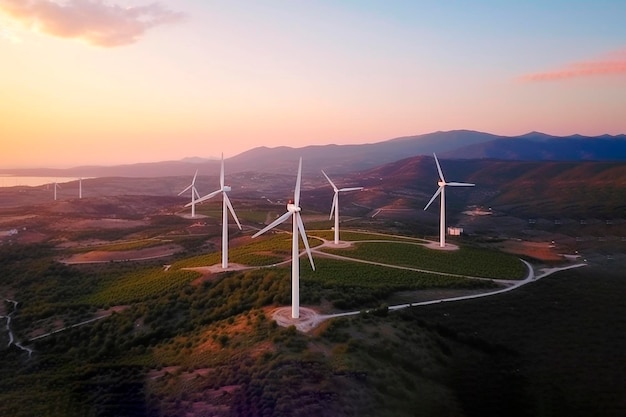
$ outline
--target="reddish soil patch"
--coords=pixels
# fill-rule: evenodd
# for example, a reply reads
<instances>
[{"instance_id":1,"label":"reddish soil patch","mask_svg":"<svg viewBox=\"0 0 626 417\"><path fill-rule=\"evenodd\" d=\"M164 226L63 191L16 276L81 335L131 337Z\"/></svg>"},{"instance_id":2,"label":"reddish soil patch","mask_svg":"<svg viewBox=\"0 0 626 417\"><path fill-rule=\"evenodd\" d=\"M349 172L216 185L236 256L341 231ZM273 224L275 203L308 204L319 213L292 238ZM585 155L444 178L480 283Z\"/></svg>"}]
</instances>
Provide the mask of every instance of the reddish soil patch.
<instances>
[{"instance_id":1,"label":"reddish soil patch","mask_svg":"<svg viewBox=\"0 0 626 417\"><path fill-rule=\"evenodd\" d=\"M168 245L158 246L142 249L123 251L92 251L73 255L68 258L63 260L63 262L69 264L92 263L96 263L116 261L126 261L152 259L157 258L170 256L182 250L182 247L178 245L170 244Z\"/></svg>"},{"instance_id":2,"label":"reddish soil patch","mask_svg":"<svg viewBox=\"0 0 626 417\"><path fill-rule=\"evenodd\" d=\"M181 367L179 366L169 366L171 367L167 367L160 369L162 370L157 370L155 369L150 371L147 375L148 379L156 379L162 377L166 374L173 374L177 372Z\"/></svg>"},{"instance_id":3,"label":"reddish soil patch","mask_svg":"<svg viewBox=\"0 0 626 417\"><path fill-rule=\"evenodd\" d=\"M112 218L84 219L77 219L65 218L58 221L51 223L51 227L57 230L69 230L73 231L80 230L90 230L94 229L98 230L107 229L126 229L149 225L148 221L142 220L112 219Z\"/></svg>"},{"instance_id":4,"label":"reddish soil patch","mask_svg":"<svg viewBox=\"0 0 626 417\"><path fill-rule=\"evenodd\" d=\"M8 224L10 225L23 222L26 220L31 219L37 217L37 215L31 214L27 215L7 216L1 216L0 219L0 225Z\"/></svg>"},{"instance_id":5,"label":"reddish soil patch","mask_svg":"<svg viewBox=\"0 0 626 417\"><path fill-rule=\"evenodd\" d=\"M555 250L552 244L548 242L535 242L511 240L507 240L498 244L498 248L504 252L530 257L542 261L562 261L563 259Z\"/></svg>"}]
</instances>

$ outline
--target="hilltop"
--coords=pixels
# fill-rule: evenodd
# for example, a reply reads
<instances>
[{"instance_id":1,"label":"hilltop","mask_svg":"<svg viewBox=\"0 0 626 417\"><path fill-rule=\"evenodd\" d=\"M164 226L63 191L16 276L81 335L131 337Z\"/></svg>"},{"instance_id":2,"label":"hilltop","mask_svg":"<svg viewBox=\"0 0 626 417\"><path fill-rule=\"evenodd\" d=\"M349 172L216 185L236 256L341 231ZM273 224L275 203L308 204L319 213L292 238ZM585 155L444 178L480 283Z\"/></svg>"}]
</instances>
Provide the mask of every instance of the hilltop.
<instances>
[{"instance_id":1,"label":"hilltop","mask_svg":"<svg viewBox=\"0 0 626 417\"><path fill-rule=\"evenodd\" d=\"M626 159L626 135L588 137L579 135L560 137L534 132L519 136L508 137L467 130L456 130L395 138L379 142L354 145L318 145L299 148L285 147L257 147L227 159L227 172L232 174L241 172L282 173L294 171L299 157L304 157L303 172L312 173L323 169L328 172L345 173L362 171L413 156L439 154L442 158L469 159L494 159L540 161L551 160L568 160L617 161ZM102 177L157 177L191 175L197 168L202 176L219 170L219 160L193 157L180 160L112 166L83 166L65 169L32 168L28 169L0 169L0 174L7 174L27 176Z\"/></svg>"}]
</instances>

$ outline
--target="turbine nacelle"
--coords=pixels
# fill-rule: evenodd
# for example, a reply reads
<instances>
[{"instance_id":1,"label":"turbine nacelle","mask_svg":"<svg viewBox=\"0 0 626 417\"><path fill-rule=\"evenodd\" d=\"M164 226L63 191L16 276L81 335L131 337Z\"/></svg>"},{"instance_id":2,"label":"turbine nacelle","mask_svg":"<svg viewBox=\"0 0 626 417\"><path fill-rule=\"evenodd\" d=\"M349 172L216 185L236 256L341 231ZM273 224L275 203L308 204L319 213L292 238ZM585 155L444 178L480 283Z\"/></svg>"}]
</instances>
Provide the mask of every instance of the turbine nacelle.
<instances>
[{"instance_id":1,"label":"turbine nacelle","mask_svg":"<svg viewBox=\"0 0 626 417\"><path fill-rule=\"evenodd\" d=\"M447 185L447 183L445 181L439 180L437 183L439 187L442 187Z\"/></svg>"},{"instance_id":2,"label":"turbine nacelle","mask_svg":"<svg viewBox=\"0 0 626 417\"><path fill-rule=\"evenodd\" d=\"M229 186L223 186L222 189L223 192L229 192L233 189Z\"/></svg>"},{"instance_id":3,"label":"turbine nacelle","mask_svg":"<svg viewBox=\"0 0 626 417\"><path fill-rule=\"evenodd\" d=\"M293 200L289 200L287 205L286 207L288 212L292 213L299 212L301 211L301 207L300 207L293 203Z\"/></svg>"}]
</instances>

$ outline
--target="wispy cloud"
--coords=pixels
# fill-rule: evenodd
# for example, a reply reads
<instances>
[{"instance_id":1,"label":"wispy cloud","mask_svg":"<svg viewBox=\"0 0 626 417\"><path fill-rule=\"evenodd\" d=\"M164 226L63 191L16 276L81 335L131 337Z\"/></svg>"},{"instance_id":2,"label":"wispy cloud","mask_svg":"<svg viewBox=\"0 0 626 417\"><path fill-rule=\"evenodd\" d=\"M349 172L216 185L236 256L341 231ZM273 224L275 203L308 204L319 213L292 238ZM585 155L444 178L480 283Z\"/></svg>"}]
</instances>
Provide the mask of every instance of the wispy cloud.
<instances>
[{"instance_id":1,"label":"wispy cloud","mask_svg":"<svg viewBox=\"0 0 626 417\"><path fill-rule=\"evenodd\" d=\"M176 22L183 18L182 13L168 10L156 3L151 3L144 6L132 7L124 7L102 0L68 0L64 1L42 0L0 0L0 10L29 27L48 34L59 37L81 39L91 44L103 47L113 47L135 43L150 29L160 25Z\"/></svg>"},{"instance_id":2,"label":"wispy cloud","mask_svg":"<svg viewBox=\"0 0 626 417\"><path fill-rule=\"evenodd\" d=\"M579 62L570 64L564 67L549 71L535 73L523 75L520 79L527 82L546 81L557 81L567 79L596 76L617 75L626 75L626 49L615 52L603 58L595 60Z\"/></svg>"}]
</instances>

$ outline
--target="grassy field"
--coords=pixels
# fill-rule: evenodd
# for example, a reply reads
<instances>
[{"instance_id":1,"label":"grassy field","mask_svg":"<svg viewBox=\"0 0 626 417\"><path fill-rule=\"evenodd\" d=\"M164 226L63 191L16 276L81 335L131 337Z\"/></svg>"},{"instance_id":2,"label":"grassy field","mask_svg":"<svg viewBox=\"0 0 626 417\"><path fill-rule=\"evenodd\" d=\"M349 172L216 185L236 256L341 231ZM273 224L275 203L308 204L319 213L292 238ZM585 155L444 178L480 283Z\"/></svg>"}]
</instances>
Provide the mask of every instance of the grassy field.
<instances>
[{"instance_id":1,"label":"grassy field","mask_svg":"<svg viewBox=\"0 0 626 417\"><path fill-rule=\"evenodd\" d=\"M146 239L127 241L117 242L106 244L94 245L76 248L72 248L71 252L78 253L86 252L95 250L102 251L124 251L142 249L164 245L173 242L170 240L150 238L151 239Z\"/></svg>"},{"instance_id":2,"label":"grassy field","mask_svg":"<svg viewBox=\"0 0 626 417\"><path fill-rule=\"evenodd\" d=\"M358 242L352 248L343 249L323 248L324 252L371 261L448 273L479 277L505 279L522 279L526 273L526 268L520 260L513 256L499 252L465 246L461 247L458 251L437 251L420 245L391 242L380 243L376 242Z\"/></svg>"},{"instance_id":3,"label":"grassy field","mask_svg":"<svg viewBox=\"0 0 626 417\"><path fill-rule=\"evenodd\" d=\"M287 233L274 233L251 240L244 245L229 249L229 260L230 262L253 266L260 266L271 265L280 262L289 258L291 254L292 235ZM186 267L195 267L212 265L220 262L221 258L221 252L214 252L209 254L190 257L176 262L171 266L175 269ZM321 243L321 240L308 236L309 246L315 246ZM300 241L300 248L304 249L304 244Z\"/></svg>"},{"instance_id":4,"label":"grassy field","mask_svg":"<svg viewBox=\"0 0 626 417\"><path fill-rule=\"evenodd\" d=\"M429 243L429 241L417 238L407 236L389 235L390 234L376 233L362 232L346 230L340 232L340 237L342 241L348 241L352 242L357 241L376 240L410 242ZM312 230L307 232L310 236L317 236L327 240L334 240L334 231L330 230Z\"/></svg>"},{"instance_id":5,"label":"grassy field","mask_svg":"<svg viewBox=\"0 0 626 417\"><path fill-rule=\"evenodd\" d=\"M127 263L85 267L68 267L52 261L58 252L49 247L4 246L0 248L1 288L14 288L11 296L20 301L12 325L21 341L36 323L77 320L92 313L97 306L124 304L126 308L101 321L68 330L33 343L33 357L5 343L0 348L0 416L24 417L34 415L47 417L100 416L183 416L207 414L221 416L410 416L414 415L484 417L600 416L617 417L624 415L626 395L620 363L626 363L626 306L622 301L626 281L617 273L613 275L586 268L563 272L500 296L387 312L384 298L398 289L473 288L490 282L439 276L316 257L317 272L311 271L306 258L301 259L303 305L333 304L336 309L376 307L372 312L326 322L312 334L301 334L293 328L280 328L268 317L272 307L290 304L289 266L220 274L211 281L190 285L196 274L174 268L166 272L155 263ZM273 247L288 251L290 235L276 234L259 243L259 252Z\"/></svg>"},{"instance_id":6,"label":"grassy field","mask_svg":"<svg viewBox=\"0 0 626 417\"><path fill-rule=\"evenodd\" d=\"M508 294L479 301L468 301L447 306L435 305L405 312L407 317L469 347L459 359L455 384L468 415L551 416L626 416L626 386L623 382L623 365L626 361L626 306L621 296L626 290L626 282L620 274L607 274L600 270L582 268L562 272Z\"/></svg>"},{"instance_id":7,"label":"grassy field","mask_svg":"<svg viewBox=\"0 0 626 417\"><path fill-rule=\"evenodd\" d=\"M174 270L165 271L163 267L154 267L152 268L139 268L116 277L109 279L102 280L99 284L97 289L91 294L83 299L82 302L99 306L122 305L142 301L159 296L165 293L174 292L179 289L183 288L200 274L192 271Z\"/></svg>"}]
</instances>

